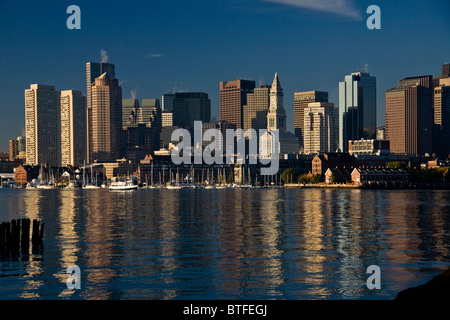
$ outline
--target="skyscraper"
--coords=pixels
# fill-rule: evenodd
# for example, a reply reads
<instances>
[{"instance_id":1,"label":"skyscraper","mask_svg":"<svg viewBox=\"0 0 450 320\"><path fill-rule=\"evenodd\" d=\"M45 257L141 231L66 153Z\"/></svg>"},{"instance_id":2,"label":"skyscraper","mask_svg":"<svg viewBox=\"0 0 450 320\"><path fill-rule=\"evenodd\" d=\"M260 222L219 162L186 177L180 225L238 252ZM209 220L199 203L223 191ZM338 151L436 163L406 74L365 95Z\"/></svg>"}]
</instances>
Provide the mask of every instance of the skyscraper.
<instances>
[{"instance_id":1,"label":"skyscraper","mask_svg":"<svg viewBox=\"0 0 450 320\"><path fill-rule=\"evenodd\" d=\"M9 140L9 160L12 161L13 161L18 158L19 154L19 141L16 139L12 139L14 140Z\"/></svg>"},{"instance_id":2,"label":"skyscraper","mask_svg":"<svg viewBox=\"0 0 450 320\"><path fill-rule=\"evenodd\" d=\"M219 87L220 91L220 120L223 120L235 125L237 129L243 128L243 108L247 103L247 94L253 92L255 87L255 81L238 79L233 81L225 81L221 82Z\"/></svg>"},{"instance_id":3,"label":"skyscraper","mask_svg":"<svg viewBox=\"0 0 450 320\"><path fill-rule=\"evenodd\" d=\"M199 92L177 92L173 101L173 125L175 126L187 128L193 128L195 121L209 122L211 119L211 102L209 98L207 93Z\"/></svg>"},{"instance_id":4,"label":"skyscraper","mask_svg":"<svg viewBox=\"0 0 450 320\"><path fill-rule=\"evenodd\" d=\"M392 153L403 154L407 154L419 156L428 153L431 155L433 148L433 103L432 76L423 76L419 77L410 77L399 81L398 87L386 91L386 124L385 129L386 135L386 139L390 141L390 148Z\"/></svg>"},{"instance_id":5,"label":"skyscraper","mask_svg":"<svg viewBox=\"0 0 450 320\"><path fill-rule=\"evenodd\" d=\"M278 134L279 144L279 154L299 153L299 146L297 137L292 133L287 131L286 124L286 115L283 102L284 93L277 74L276 72L270 91L270 106L267 115L267 134L260 136L260 154L263 158L265 157L272 156L273 136L275 132Z\"/></svg>"},{"instance_id":6,"label":"skyscraper","mask_svg":"<svg viewBox=\"0 0 450 320\"><path fill-rule=\"evenodd\" d=\"M267 129L267 113L269 109L270 103L270 86L263 84L259 88L255 88L253 93L247 93L247 104L243 108L243 130L246 131L249 129L254 129L258 133L260 129Z\"/></svg>"},{"instance_id":7,"label":"skyscraper","mask_svg":"<svg viewBox=\"0 0 450 320\"><path fill-rule=\"evenodd\" d=\"M26 141L26 159L27 163L32 165L45 164L56 166L60 165L60 116L59 95L54 86L36 84L32 84L29 89L25 89L25 119Z\"/></svg>"},{"instance_id":8,"label":"skyscraper","mask_svg":"<svg viewBox=\"0 0 450 320\"><path fill-rule=\"evenodd\" d=\"M94 84L91 88L91 110L92 122L91 120L90 138L92 150L92 157L91 162L95 160L102 161L113 161L121 157L123 152L122 117L122 92L121 88L118 84L118 80L110 76L106 71L100 77L96 78Z\"/></svg>"},{"instance_id":9,"label":"skyscraper","mask_svg":"<svg viewBox=\"0 0 450 320\"><path fill-rule=\"evenodd\" d=\"M138 123L139 102L139 100L135 99L122 99L122 126L126 126L128 124Z\"/></svg>"},{"instance_id":10,"label":"skyscraper","mask_svg":"<svg viewBox=\"0 0 450 320\"><path fill-rule=\"evenodd\" d=\"M318 91L308 91L304 92L294 92L294 126L295 130L294 132L299 141L300 149L302 149L304 145L304 109L307 108L309 103L318 102L328 102L328 92Z\"/></svg>"},{"instance_id":11,"label":"skyscraper","mask_svg":"<svg viewBox=\"0 0 450 320\"><path fill-rule=\"evenodd\" d=\"M339 83L339 149L343 152L348 152L348 140L371 139L375 139L376 135L376 78L365 72L356 72L345 76L344 81Z\"/></svg>"},{"instance_id":12,"label":"skyscraper","mask_svg":"<svg viewBox=\"0 0 450 320\"><path fill-rule=\"evenodd\" d=\"M285 110L283 104L283 98L284 94L277 74L276 72L273 82L272 86L270 90L270 106L267 115L267 130L273 130L277 129L281 131L286 131L286 115Z\"/></svg>"},{"instance_id":13,"label":"skyscraper","mask_svg":"<svg viewBox=\"0 0 450 320\"><path fill-rule=\"evenodd\" d=\"M114 64L102 62L98 63L90 62L86 62L86 85L87 89L86 102L87 109L86 114L87 120L87 153L86 157L87 162L91 163L93 160L93 156L92 143L91 139L93 135L91 134L92 128L92 117L91 110L92 104L91 89L94 84L95 79L99 77L106 72L111 78L115 78L115 66Z\"/></svg>"},{"instance_id":14,"label":"skyscraper","mask_svg":"<svg viewBox=\"0 0 450 320\"><path fill-rule=\"evenodd\" d=\"M439 158L444 159L448 158L450 155L450 77L445 78L440 78L438 87L434 87L434 125L433 129L434 133L434 152Z\"/></svg>"},{"instance_id":15,"label":"skyscraper","mask_svg":"<svg viewBox=\"0 0 450 320\"><path fill-rule=\"evenodd\" d=\"M304 153L334 152L335 148L335 133L336 135L334 115L335 117L334 103L320 102L315 102L313 103L309 103L307 108L304 109L304 129L303 133L304 139Z\"/></svg>"},{"instance_id":16,"label":"skyscraper","mask_svg":"<svg viewBox=\"0 0 450 320\"><path fill-rule=\"evenodd\" d=\"M80 91L68 90L60 92L61 121L61 166L82 166L86 158L86 99Z\"/></svg>"},{"instance_id":17,"label":"skyscraper","mask_svg":"<svg viewBox=\"0 0 450 320\"><path fill-rule=\"evenodd\" d=\"M173 101L175 98L175 93L171 92L169 92L162 95L162 111L173 111Z\"/></svg>"}]
</instances>

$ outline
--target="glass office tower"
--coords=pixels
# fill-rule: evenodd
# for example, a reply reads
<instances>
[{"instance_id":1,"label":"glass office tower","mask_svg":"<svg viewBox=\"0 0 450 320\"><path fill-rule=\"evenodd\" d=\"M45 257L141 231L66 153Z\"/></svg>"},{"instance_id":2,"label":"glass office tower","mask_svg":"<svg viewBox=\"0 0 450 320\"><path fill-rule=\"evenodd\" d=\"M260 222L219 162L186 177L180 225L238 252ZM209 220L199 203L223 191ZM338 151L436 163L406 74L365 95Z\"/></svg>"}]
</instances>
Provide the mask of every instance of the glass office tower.
<instances>
[{"instance_id":1,"label":"glass office tower","mask_svg":"<svg viewBox=\"0 0 450 320\"><path fill-rule=\"evenodd\" d=\"M348 140L372 139L376 139L376 78L365 72L356 72L349 75L346 75L344 81L339 83L339 149L343 152L348 152Z\"/></svg>"}]
</instances>

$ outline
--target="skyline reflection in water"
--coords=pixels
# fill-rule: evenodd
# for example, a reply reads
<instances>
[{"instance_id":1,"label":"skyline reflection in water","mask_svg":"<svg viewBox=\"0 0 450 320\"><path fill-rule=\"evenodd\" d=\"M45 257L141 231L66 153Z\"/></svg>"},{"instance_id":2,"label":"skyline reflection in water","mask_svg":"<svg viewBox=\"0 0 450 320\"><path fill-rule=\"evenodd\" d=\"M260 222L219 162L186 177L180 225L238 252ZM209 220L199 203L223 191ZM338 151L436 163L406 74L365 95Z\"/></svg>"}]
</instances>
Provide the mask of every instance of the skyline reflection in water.
<instances>
[{"instance_id":1,"label":"skyline reflection in water","mask_svg":"<svg viewBox=\"0 0 450 320\"><path fill-rule=\"evenodd\" d=\"M3 257L0 261L1 299L392 299L402 290L425 282L449 266L450 231L450 193L445 191L393 191L371 190L295 189L225 189L221 190L140 190L136 192L111 192L107 190L1 190L0 195L0 221L22 218L39 219L45 221L44 249L42 253L32 253L15 257ZM381 290L368 290L366 268L373 263L381 267ZM81 268L81 290L67 290L67 267L75 264Z\"/></svg>"}]
</instances>

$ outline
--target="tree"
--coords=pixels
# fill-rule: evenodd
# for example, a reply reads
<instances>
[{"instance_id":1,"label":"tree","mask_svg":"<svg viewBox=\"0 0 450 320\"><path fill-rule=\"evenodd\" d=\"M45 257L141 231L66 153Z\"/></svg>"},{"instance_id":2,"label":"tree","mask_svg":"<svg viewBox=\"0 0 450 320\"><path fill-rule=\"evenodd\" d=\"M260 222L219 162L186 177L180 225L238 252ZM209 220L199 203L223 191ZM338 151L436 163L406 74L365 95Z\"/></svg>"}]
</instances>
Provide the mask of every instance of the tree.
<instances>
[{"instance_id":1,"label":"tree","mask_svg":"<svg viewBox=\"0 0 450 320\"><path fill-rule=\"evenodd\" d=\"M309 178L308 174L302 174L302 175L298 177L298 183L306 184L310 182L310 176Z\"/></svg>"},{"instance_id":2,"label":"tree","mask_svg":"<svg viewBox=\"0 0 450 320\"><path fill-rule=\"evenodd\" d=\"M293 168L289 168L285 170L284 170L282 174L281 173L281 178L284 183L291 182L289 181L294 181L296 177L295 176L295 170Z\"/></svg>"},{"instance_id":3,"label":"tree","mask_svg":"<svg viewBox=\"0 0 450 320\"><path fill-rule=\"evenodd\" d=\"M399 169L404 169L406 168L406 164L402 162L398 161L392 161L387 163L386 167L390 169L401 168Z\"/></svg>"},{"instance_id":4,"label":"tree","mask_svg":"<svg viewBox=\"0 0 450 320\"><path fill-rule=\"evenodd\" d=\"M230 184L234 183L234 175L231 171L227 179L227 183Z\"/></svg>"},{"instance_id":5,"label":"tree","mask_svg":"<svg viewBox=\"0 0 450 320\"><path fill-rule=\"evenodd\" d=\"M311 183L316 184L322 182L322 176L319 174L317 174L313 176L310 181Z\"/></svg>"}]
</instances>

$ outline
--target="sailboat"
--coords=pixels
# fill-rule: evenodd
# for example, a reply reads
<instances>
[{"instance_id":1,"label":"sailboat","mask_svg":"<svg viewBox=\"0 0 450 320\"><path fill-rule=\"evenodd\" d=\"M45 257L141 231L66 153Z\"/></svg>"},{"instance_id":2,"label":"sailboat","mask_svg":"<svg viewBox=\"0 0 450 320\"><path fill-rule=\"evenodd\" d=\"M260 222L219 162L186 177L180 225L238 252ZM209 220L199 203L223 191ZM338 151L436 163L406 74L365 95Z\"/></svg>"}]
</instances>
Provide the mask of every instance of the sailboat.
<instances>
[{"instance_id":1,"label":"sailboat","mask_svg":"<svg viewBox=\"0 0 450 320\"><path fill-rule=\"evenodd\" d=\"M89 184L83 186L83 189L99 189L100 187L95 184L91 183L93 182L93 166L91 163L91 174L90 174L91 176L90 183L87 183Z\"/></svg>"}]
</instances>

